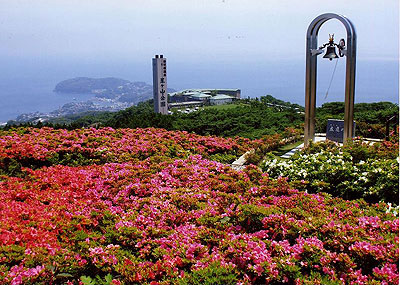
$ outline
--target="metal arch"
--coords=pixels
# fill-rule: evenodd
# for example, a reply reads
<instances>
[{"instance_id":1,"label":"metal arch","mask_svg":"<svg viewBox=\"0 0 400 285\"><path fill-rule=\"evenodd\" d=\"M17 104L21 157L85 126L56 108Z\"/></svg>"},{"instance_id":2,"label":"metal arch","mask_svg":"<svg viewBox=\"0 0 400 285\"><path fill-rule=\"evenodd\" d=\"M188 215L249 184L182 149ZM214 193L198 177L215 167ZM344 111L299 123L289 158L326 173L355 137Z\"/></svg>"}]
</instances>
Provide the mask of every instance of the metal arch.
<instances>
[{"instance_id":1,"label":"metal arch","mask_svg":"<svg viewBox=\"0 0 400 285\"><path fill-rule=\"evenodd\" d=\"M317 17L312 21L307 30L306 55L306 73L305 96L305 117L304 140L306 146L310 140L314 141L315 133L315 120L316 98L316 86L317 64L317 54L313 55L310 50L316 50L318 45L318 33L321 26L327 21L331 19L337 19L344 25L347 34L346 68L345 99L344 133L343 143L346 143L347 139L352 137L354 133L353 121L354 117L354 105L355 83L356 53L356 33L354 25L349 19L344 16L332 13L326 13Z\"/></svg>"}]
</instances>

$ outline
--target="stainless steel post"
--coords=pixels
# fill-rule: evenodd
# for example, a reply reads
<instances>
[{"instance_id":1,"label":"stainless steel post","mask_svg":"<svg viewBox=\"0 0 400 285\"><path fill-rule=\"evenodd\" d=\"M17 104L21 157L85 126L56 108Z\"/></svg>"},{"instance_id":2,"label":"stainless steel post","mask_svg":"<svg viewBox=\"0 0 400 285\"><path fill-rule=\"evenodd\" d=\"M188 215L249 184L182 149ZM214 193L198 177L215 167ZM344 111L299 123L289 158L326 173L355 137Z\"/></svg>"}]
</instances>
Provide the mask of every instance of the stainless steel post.
<instances>
[{"instance_id":1,"label":"stainless steel post","mask_svg":"<svg viewBox=\"0 0 400 285\"><path fill-rule=\"evenodd\" d=\"M344 16L332 13L326 13L315 18L308 27L306 41L306 73L305 96L305 115L304 138L305 145L308 145L310 140L314 141L315 133L315 120L316 98L317 54L312 52L312 51L317 49L318 41L318 33L321 26L327 21L331 19L337 19L344 25L347 33L346 64L345 102L344 133L344 143L353 136L354 132L353 124L354 116L355 75L356 61L356 32L354 26L351 21Z\"/></svg>"}]
</instances>

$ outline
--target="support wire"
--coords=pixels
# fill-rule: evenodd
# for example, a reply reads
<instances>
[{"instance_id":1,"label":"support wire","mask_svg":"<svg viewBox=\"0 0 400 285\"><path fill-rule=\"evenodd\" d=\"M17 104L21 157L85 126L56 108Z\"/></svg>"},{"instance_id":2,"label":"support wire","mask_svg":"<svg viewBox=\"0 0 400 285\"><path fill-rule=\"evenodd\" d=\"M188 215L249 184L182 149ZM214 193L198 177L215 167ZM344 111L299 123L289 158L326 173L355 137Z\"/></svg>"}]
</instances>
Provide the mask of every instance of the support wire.
<instances>
[{"instance_id":1,"label":"support wire","mask_svg":"<svg viewBox=\"0 0 400 285\"><path fill-rule=\"evenodd\" d=\"M324 100L326 100L330 89L331 87L332 82L334 78L334 76L336 69L338 61L338 57L336 60L336 61L333 71L330 81L328 88L326 92Z\"/></svg>"}]
</instances>

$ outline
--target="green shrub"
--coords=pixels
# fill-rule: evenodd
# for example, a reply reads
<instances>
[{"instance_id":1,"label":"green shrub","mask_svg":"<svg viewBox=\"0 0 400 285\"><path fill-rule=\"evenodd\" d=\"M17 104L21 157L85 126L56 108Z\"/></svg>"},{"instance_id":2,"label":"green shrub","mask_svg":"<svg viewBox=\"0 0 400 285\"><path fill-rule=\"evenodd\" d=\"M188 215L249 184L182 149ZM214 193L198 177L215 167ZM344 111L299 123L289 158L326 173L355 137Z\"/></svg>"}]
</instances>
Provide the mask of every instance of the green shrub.
<instances>
[{"instance_id":1,"label":"green shrub","mask_svg":"<svg viewBox=\"0 0 400 285\"><path fill-rule=\"evenodd\" d=\"M399 166L397 161L393 156L398 145L392 144L386 151L382 151L383 146L391 143L385 142L371 146L365 143L359 142L353 142L341 148L332 142L325 142L323 143L311 143L310 147L299 153L297 153L287 161L269 157L263 162L262 167L271 177L276 177L283 176L288 178L292 185L306 190L310 192L326 192L335 196L347 199L356 199L363 198L369 202L377 202L382 201L398 204L399 200L398 196L399 192Z\"/></svg>"},{"instance_id":2,"label":"green shrub","mask_svg":"<svg viewBox=\"0 0 400 285\"><path fill-rule=\"evenodd\" d=\"M235 272L233 267L229 266L222 266L219 262L215 262L202 269L193 271L188 275L181 279L178 279L177 282L180 285L224 285L237 284L238 278L237 273Z\"/></svg>"}]
</instances>

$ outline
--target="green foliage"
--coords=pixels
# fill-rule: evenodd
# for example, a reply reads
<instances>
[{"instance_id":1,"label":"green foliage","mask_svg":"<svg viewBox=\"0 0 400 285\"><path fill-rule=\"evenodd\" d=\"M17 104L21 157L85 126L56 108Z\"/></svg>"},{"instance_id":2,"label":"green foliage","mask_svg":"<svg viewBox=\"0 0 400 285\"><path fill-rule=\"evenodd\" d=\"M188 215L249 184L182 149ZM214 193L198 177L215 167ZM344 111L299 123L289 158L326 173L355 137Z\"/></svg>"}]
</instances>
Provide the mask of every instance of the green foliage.
<instances>
[{"instance_id":1,"label":"green foliage","mask_svg":"<svg viewBox=\"0 0 400 285\"><path fill-rule=\"evenodd\" d=\"M390 102L381 102L377 103L358 103L354 105L354 119L356 123L356 136L360 136L372 138L384 138L386 131L386 125L390 118L391 119L389 123L390 130L396 129L398 127L399 117L399 109L398 105ZM344 111L345 107L344 102L331 102L324 104L316 110L316 131L319 132L325 133L328 119L344 119Z\"/></svg>"},{"instance_id":2,"label":"green foliage","mask_svg":"<svg viewBox=\"0 0 400 285\"><path fill-rule=\"evenodd\" d=\"M236 160L237 158L237 156L233 154L225 153L219 153L211 155L210 156L210 160L218 161L219 162L223 163L230 164Z\"/></svg>"},{"instance_id":3,"label":"green foliage","mask_svg":"<svg viewBox=\"0 0 400 285\"><path fill-rule=\"evenodd\" d=\"M87 276L81 276L81 278L80 278L83 284L86 285L94 285L96 284L92 278Z\"/></svg>"},{"instance_id":4,"label":"green foliage","mask_svg":"<svg viewBox=\"0 0 400 285\"><path fill-rule=\"evenodd\" d=\"M100 162L100 156L96 157L92 155L84 153L76 152L58 152L60 153L55 153L50 159L49 157L49 162L53 165L61 164L64 165L72 166L89 165Z\"/></svg>"},{"instance_id":5,"label":"green foliage","mask_svg":"<svg viewBox=\"0 0 400 285\"><path fill-rule=\"evenodd\" d=\"M103 277L103 278L97 274L95 278L94 278L87 276L82 276L81 275L80 280L83 284L84 285L110 285L114 283L112 283L113 277L111 274L108 274Z\"/></svg>"},{"instance_id":6,"label":"green foliage","mask_svg":"<svg viewBox=\"0 0 400 285\"><path fill-rule=\"evenodd\" d=\"M170 116L164 115L158 113L154 113L153 108L153 102L154 101L150 100L145 102L140 103L136 106L131 107L124 110L116 113L107 121L105 123L106 126L110 126L114 128L145 128L150 127L163 128L168 130L172 130L172 123L174 119L174 116Z\"/></svg>"},{"instance_id":7,"label":"green foliage","mask_svg":"<svg viewBox=\"0 0 400 285\"><path fill-rule=\"evenodd\" d=\"M298 109L303 111L304 109L305 108L297 104L293 104L289 102L286 102L282 100L275 98L274 97L270 95L265 95L267 96L261 96L260 101L264 104L268 104L268 103L276 105L283 106L291 108Z\"/></svg>"},{"instance_id":8,"label":"green foliage","mask_svg":"<svg viewBox=\"0 0 400 285\"><path fill-rule=\"evenodd\" d=\"M0 257L3 262L6 261L17 263L21 261L25 258L25 250L23 246L12 244L14 245L4 245L0 246Z\"/></svg>"},{"instance_id":9,"label":"green foliage","mask_svg":"<svg viewBox=\"0 0 400 285\"><path fill-rule=\"evenodd\" d=\"M260 231L263 227L262 221L265 217L276 213L276 208L274 207L270 207L268 208L262 207L255 205L248 204L246 205L241 205L240 208L240 215L238 215L237 219L240 225L245 228L248 232L255 232Z\"/></svg>"},{"instance_id":10,"label":"green foliage","mask_svg":"<svg viewBox=\"0 0 400 285\"><path fill-rule=\"evenodd\" d=\"M247 164L251 164L258 165L262 160L266 154L276 149L283 144L282 137L279 135L275 135L273 136L265 136L261 138L262 143L257 147L254 148L254 150L247 153L246 157L246 162Z\"/></svg>"},{"instance_id":11,"label":"green foliage","mask_svg":"<svg viewBox=\"0 0 400 285\"><path fill-rule=\"evenodd\" d=\"M184 130L202 135L215 135L227 137L241 136L253 139L277 133L282 133L288 126L295 126L299 127L303 120L302 115L293 111L293 109L287 108L280 109L269 106L261 102L251 100L248 105L239 102L229 108L207 108L201 111L188 114L179 114L172 116L173 120L172 127L177 130Z\"/></svg>"},{"instance_id":12,"label":"green foliage","mask_svg":"<svg viewBox=\"0 0 400 285\"><path fill-rule=\"evenodd\" d=\"M298 105L294 105L274 98L269 95L258 100L241 100L233 104L228 108L205 108L204 110L187 114L183 113L179 114L167 115L155 114L153 110L153 100L142 102L137 105L115 113L107 112L99 112L85 113L56 119L44 124L57 129L60 128L71 129L92 126L96 127L105 126L116 128L143 128L150 127L163 128L169 130L182 130L196 133L202 135L214 135L228 137L240 136L252 139L283 132L288 127L299 127L303 121L303 115L297 112ZM24 123L19 126L39 127L44 125L34 125L31 123ZM4 128L7 130L13 126L9 125ZM280 107L273 105L278 103Z\"/></svg>"},{"instance_id":13,"label":"green foliage","mask_svg":"<svg viewBox=\"0 0 400 285\"><path fill-rule=\"evenodd\" d=\"M10 176L21 176L21 164L18 160L11 158L3 158L5 159L0 159L0 182L1 180L1 176L5 175Z\"/></svg>"},{"instance_id":14,"label":"green foliage","mask_svg":"<svg viewBox=\"0 0 400 285\"><path fill-rule=\"evenodd\" d=\"M223 266L219 263L215 262L208 266L199 270L192 271L190 274L181 279L177 279L177 284L182 285L224 285L237 284L238 278L237 274L232 266Z\"/></svg>"},{"instance_id":15,"label":"green foliage","mask_svg":"<svg viewBox=\"0 0 400 285\"><path fill-rule=\"evenodd\" d=\"M55 128L73 129L90 126L95 127L109 126L115 128L138 128L155 127L170 130L183 130L203 135L214 135L228 137L240 136L252 139L283 132L288 127L293 127L300 130L304 121L304 107L277 99L269 94L260 98L239 100L229 105L208 107L201 111L187 114L181 113L170 115L155 114L153 110L153 100L149 100L116 113L110 112L87 112L54 119L48 122L35 124L29 123L20 124L15 122L4 127L4 129L12 128L13 124L30 127L42 127L43 125ZM356 122L356 136L360 136L372 138L385 138L387 126L390 131L396 131L398 127L399 115L398 105L390 102L381 102L377 103L358 103L354 105L354 118ZM326 133L327 119L344 119L344 102L329 102L316 109L316 132Z\"/></svg>"},{"instance_id":16,"label":"green foliage","mask_svg":"<svg viewBox=\"0 0 400 285\"><path fill-rule=\"evenodd\" d=\"M89 165L101 162L105 162L105 159L103 159L99 156L91 155L87 153L73 152L61 152L57 153L54 153L53 156L45 160L38 159L26 157L20 158L10 158L6 157L0 158L0 182L1 180L1 176L5 175L8 176L22 177L25 175L22 169L24 167L28 167L32 169L37 169L45 166L56 165L60 164L63 165L74 166Z\"/></svg>"},{"instance_id":17,"label":"green foliage","mask_svg":"<svg viewBox=\"0 0 400 285\"><path fill-rule=\"evenodd\" d=\"M48 122L55 125L64 125L73 123L82 127L85 126L97 125L101 125L103 124L113 116L113 113L109 112L101 111L89 111L91 112L86 112L82 113L69 115L64 117L52 119Z\"/></svg>"}]
</instances>

